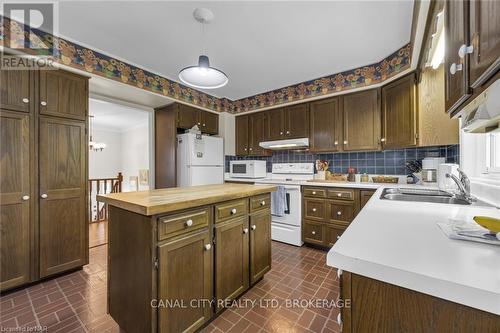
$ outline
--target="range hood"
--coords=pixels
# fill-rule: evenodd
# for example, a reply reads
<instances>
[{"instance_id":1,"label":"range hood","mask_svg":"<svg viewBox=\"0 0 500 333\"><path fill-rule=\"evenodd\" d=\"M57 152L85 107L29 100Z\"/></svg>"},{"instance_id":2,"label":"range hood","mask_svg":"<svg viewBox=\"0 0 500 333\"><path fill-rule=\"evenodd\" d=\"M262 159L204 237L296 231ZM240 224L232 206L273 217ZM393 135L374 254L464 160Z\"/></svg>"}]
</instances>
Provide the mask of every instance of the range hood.
<instances>
[{"instance_id":1,"label":"range hood","mask_svg":"<svg viewBox=\"0 0 500 333\"><path fill-rule=\"evenodd\" d=\"M259 146L265 149L276 150L297 149L304 148L308 148L309 146L309 138L298 138L296 139L291 139L271 141L261 142L260 141Z\"/></svg>"},{"instance_id":2,"label":"range hood","mask_svg":"<svg viewBox=\"0 0 500 333\"><path fill-rule=\"evenodd\" d=\"M500 79L495 82L469 104L464 109L465 116L462 119L462 125L461 127L464 132L473 133L483 133L498 129L500 126Z\"/></svg>"}]
</instances>

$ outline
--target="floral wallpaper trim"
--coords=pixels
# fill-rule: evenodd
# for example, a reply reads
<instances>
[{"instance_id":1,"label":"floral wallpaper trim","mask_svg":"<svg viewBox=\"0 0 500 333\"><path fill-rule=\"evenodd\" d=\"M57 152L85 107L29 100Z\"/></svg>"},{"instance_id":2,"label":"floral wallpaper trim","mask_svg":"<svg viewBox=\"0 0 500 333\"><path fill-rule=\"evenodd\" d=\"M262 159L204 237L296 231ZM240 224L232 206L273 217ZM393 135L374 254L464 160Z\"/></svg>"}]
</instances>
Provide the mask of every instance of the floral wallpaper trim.
<instances>
[{"instance_id":1,"label":"floral wallpaper trim","mask_svg":"<svg viewBox=\"0 0 500 333\"><path fill-rule=\"evenodd\" d=\"M26 53L32 55L53 55L55 61L62 64L142 89L163 95L174 100L216 111L223 112L238 113L276 106L310 98L377 84L409 68L411 64L411 45L407 44L389 56L377 63L285 87L245 98L232 101L226 98L219 98L194 89L156 74L72 42L37 29L28 27L31 34L25 33L25 25L0 15L0 45L6 47L23 45L25 34L30 40L31 44L39 48L22 49Z\"/></svg>"}]
</instances>

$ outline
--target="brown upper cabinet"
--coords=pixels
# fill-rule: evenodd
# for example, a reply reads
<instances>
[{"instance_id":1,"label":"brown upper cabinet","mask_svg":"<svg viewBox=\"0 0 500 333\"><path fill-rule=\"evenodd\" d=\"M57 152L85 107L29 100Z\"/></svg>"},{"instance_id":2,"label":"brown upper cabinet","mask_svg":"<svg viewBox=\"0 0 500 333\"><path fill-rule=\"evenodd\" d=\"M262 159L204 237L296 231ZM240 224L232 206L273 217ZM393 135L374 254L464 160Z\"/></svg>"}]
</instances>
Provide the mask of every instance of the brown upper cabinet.
<instances>
[{"instance_id":1,"label":"brown upper cabinet","mask_svg":"<svg viewBox=\"0 0 500 333\"><path fill-rule=\"evenodd\" d=\"M418 141L418 124L417 91L414 72L390 83L382 88L382 143L384 149L390 149L416 146Z\"/></svg>"},{"instance_id":2,"label":"brown upper cabinet","mask_svg":"<svg viewBox=\"0 0 500 333\"><path fill-rule=\"evenodd\" d=\"M378 89L373 89L347 95L343 96L343 119L344 126L343 149L347 151L366 150L376 150L380 149L380 93Z\"/></svg>"},{"instance_id":3,"label":"brown upper cabinet","mask_svg":"<svg viewBox=\"0 0 500 333\"><path fill-rule=\"evenodd\" d=\"M324 151L326 152L337 151L341 149L342 142L343 138L342 115L339 98L329 98L310 103L310 147L311 151L320 152Z\"/></svg>"},{"instance_id":4,"label":"brown upper cabinet","mask_svg":"<svg viewBox=\"0 0 500 333\"><path fill-rule=\"evenodd\" d=\"M235 147L236 155L247 155L248 153L248 115L242 115L244 116L239 116L235 118Z\"/></svg>"},{"instance_id":5,"label":"brown upper cabinet","mask_svg":"<svg viewBox=\"0 0 500 333\"><path fill-rule=\"evenodd\" d=\"M40 114L68 118L78 120L87 120L88 94L88 79L79 75L59 70L47 70L45 71L40 71L40 91L39 110Z\"/></svg>"},{"instance_id":6,"label":"brown upper cabinet","mask_svg":"<svg viewBox=\"0 0 500 333\"><path fill-rule=\"evenodd\" d=\"M205 133L214 135L218 134L218 115L210 112L201 110L193 107L178 103L176 104L177 112L177 128L185 129L189 129L197 124L202 133Z\"/></svg>"},{"instance_id":7,"label":"brown upper cabinet","mask_svg":"<svg viewBox=\"0 0 500 333\"><path fill-rule=\"evenodd\" d=\"M480 0L473 1L459 0L448 0L445 4L445 30L446 34L445 57L445 104L447 112L455 113L461 109L472 96L476 96L492 82L491 78L497 73L500 66L500 23L497 15L500 10L500 2Z\"/></svg>"},{"instance_id":8,"label":"brown upper cabinet","mask_svg":"<svg viewBox=\"0 0 500 333\"><path fill-rule=\"evenodd\" d=\"M0 106L2 109L16 111L29 112L33 97L30 93L31 92L30 85L31 83L30 79L33 74L31 71L21 70L0 70Z\"/></svg>"},{"instance_id":9,"label":"brown upper cabinet","mask_svg":"<svg viewBox=\"0 0 500 333\"><path fill-rule=\"evenodd\" d=\"M268 111L264 111L266 114L266 131L265 140L275 140L296 138L309 137L309 103L300 103L302 104L293 105L288 107L276 109Z\"/></svg>"},{"instance_id":10,"label":"brown upper cabinet","mask_svg":"<svg viewBox=\"0 0 500 333\"><path fill-rule=\"evenodd\" d=\"M469 1L470 9L470 19L469 23L470 41L473 48L469 58L470 70L470 80L472 88L476 88L484 83L500 69L500 20L499 16L500 10L500 1L484 1L476 0L474 1Z\"/></svg>"}]
</instances>

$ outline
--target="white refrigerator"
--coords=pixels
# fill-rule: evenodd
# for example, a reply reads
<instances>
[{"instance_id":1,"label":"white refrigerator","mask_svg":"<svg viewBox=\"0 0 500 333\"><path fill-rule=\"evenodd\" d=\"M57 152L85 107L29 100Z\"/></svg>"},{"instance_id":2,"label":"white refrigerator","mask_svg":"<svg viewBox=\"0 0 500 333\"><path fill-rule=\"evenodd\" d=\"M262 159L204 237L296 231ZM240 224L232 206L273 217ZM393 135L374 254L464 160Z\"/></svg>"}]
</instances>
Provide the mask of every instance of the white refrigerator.
<instances>
[{"instance_id":1,"label":"white refrigerator","mask_svg":"<svg viewBox=\"0 0 500 333\"><path fill-rule=\"evenodd\" d=\"M222 184L224 181L224 163L223 138L190 133L186 133L177 135L177 187L214 184Z\"/></svg>"}]
</instances>

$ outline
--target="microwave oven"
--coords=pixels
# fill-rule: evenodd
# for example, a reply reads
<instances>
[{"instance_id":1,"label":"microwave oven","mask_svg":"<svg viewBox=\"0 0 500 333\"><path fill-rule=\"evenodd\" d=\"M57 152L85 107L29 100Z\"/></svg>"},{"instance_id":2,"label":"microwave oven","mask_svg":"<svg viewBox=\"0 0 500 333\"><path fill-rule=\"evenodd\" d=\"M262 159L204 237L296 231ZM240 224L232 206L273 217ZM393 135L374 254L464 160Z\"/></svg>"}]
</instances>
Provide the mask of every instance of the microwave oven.
<instances>
[{"instance_id":1,"label":"microwave oven","mask_svg":"<svg viewBox=\"0 0 500 333\"><path fill-rule=\"evenodd\" d=\"M266 161L260 160L239 160L235 161L230 161L230 177L237 178L264 178L267 176Z\"/></svg>"}]
</instances>

